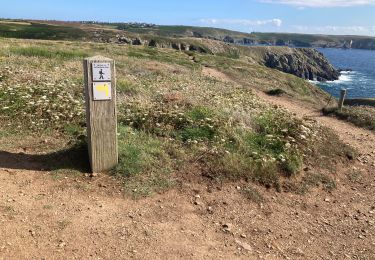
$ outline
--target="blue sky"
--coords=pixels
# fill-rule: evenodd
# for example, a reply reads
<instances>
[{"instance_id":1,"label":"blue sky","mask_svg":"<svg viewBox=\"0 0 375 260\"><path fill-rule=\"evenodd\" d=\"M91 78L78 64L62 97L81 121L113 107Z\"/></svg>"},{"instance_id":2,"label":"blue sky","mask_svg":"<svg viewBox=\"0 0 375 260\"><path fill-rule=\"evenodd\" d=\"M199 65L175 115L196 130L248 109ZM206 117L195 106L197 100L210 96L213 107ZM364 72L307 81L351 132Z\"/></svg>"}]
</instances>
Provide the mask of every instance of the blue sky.
<instances>
[{"instance_id":1,"label":"blue sky","mask_svg":"<svg viewBox=\"0 0 375 260\"><path fill-rule=\"evenodd\" d=\"M150 0L137 1L113 0L0 0L1 5L0 12L0 17L7 18L72 20L90 20L120 22L146 22L159 24L209 26L231 29L247 32L257 31L272 32L286 32L309 33L370 35L375 36L375 0L260 0L191 0L187 1L175 0L154 1Z\"/></svg>"}]
</instances>

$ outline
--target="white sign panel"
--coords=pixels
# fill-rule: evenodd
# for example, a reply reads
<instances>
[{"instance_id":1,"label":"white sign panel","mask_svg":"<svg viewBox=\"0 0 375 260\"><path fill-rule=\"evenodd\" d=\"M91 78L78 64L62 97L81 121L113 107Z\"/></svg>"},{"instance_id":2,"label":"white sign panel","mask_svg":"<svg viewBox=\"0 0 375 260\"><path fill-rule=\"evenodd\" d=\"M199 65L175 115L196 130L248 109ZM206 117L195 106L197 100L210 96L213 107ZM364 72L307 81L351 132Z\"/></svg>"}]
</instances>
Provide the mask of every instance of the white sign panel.
<instances>
[{"instance_id":1,"label":"white sign panel","mask_svg":"<svg viewBox=\"0 0 375 260\"><path fill-rule=\"evenodd\" d=\"M111 81L111 64L109 63L93 63L92 66L93 81Z\"/></svg>"},{"instance_id":2,"label":"white sign panel","mask_svg":"<svg viewBox=\"0 0 375 260\"><path fill-rule=\"evenodd\" d=\"M94 101L107 100L111 100L112 98L112 92L111 83L109 82L94 82L93 85L93 97Z\"/></svg>"}]
</instances>

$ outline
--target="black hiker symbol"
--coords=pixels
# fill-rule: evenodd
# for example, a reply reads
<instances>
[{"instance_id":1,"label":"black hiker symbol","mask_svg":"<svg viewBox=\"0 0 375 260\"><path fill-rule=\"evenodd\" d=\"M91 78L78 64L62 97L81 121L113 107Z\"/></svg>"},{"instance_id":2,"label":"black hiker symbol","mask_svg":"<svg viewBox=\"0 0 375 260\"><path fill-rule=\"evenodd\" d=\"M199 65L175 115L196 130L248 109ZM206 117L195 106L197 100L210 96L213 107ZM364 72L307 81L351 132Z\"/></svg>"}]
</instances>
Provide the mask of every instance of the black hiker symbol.
<instances>
[{"instance_id":1,"label":"black hiker symbol","mask_svg":"<svg viewBox=\"0 0 375 260\"><path fill-rule=\"evenodd\" d=\"M100 77L99 79L104 79L104 76L103 69L102 69L99 71Z\"/></svg>"}]
</instances>

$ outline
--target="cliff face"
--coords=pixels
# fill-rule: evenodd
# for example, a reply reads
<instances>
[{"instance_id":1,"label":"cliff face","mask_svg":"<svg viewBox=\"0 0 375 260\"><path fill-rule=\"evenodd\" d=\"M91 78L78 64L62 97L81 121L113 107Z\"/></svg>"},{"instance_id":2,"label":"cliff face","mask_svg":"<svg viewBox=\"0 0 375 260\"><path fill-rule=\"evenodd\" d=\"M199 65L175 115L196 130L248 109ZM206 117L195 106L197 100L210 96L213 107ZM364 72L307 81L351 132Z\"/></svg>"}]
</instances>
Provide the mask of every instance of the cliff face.
<instances>
[{"instance_id":1,"label":"cliff face","mask_svg":"<svg viewBox=\"0 0 375 260\"><path fill-rule=\"evenodd\" d=\"M205 39L185 38L176 39L170 38L144 38L142 39L138 37L132 38L122 36L117 38L117 43L121 44L142 45L151 47L175 49L181 51L190 51L209 54L225 54L234 52L252 59L256 62L271 68L277 69L286 73L292 74L304 79L323 81L328 81L337 80L340 74L328 61L323 54L314 49L306 48L272 47L248 47L232 45L224 42ZM229 42L231 39L227 39Z\"/></svg>"},{"instance_id":2,"label":"cliff face","mask_svg":"<svg viewBox=\"0 0 375 260\"><path fill-rule=\"evenodd\" d=\"M356 49L360 49L375 50L375 41L373 40L364 39L360 40L352 41L352 45L351 47Z\"/></svg>"},{"instance_id":3,"label":"cliff face","mask_svg":"<svg viewBox=\"0 0 375 260\"><path fill-rule=\"evenodd\" d=\"M330 81L339 79L340 74L330 63L323 54L314 49L302 48L300 49L291 49L286 53L274 52L268 51L265 55L264 59L266 67L277 69L284 72L288 73L293 74L304 79L322 81Z\"/></svg>"}]
</instances>

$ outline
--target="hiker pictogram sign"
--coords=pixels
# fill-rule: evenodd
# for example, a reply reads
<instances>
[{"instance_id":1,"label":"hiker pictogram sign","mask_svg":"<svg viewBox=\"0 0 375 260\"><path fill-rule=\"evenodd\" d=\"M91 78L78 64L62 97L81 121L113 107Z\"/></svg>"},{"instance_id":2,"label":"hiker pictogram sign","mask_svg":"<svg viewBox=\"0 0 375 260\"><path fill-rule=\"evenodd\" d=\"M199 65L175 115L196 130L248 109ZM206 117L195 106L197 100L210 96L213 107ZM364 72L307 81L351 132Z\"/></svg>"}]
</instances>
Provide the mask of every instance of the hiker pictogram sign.
<instances>
[{"instance_id":1,"label":"hiker pictogram sign","mask_svg":"<svg viewBox=\"0 0 375 260\"><path fill-rule=\"evenodd\" d=\"M93 85L93 98L95 101L106 100L111 100L112 98L112 92L111 83L109 82L94 82Z\"/></svg>"},{"instance_id":2,"label":"hiker pictogram sign","mask_svg":"<svg viewBox=\"0 0 375 260\"><path fill-rule=\"evenodd\" d=\"M110 63L92 63L92 67L93 81L111 81L111 67Z\"/></svg>"}]
</instances>

